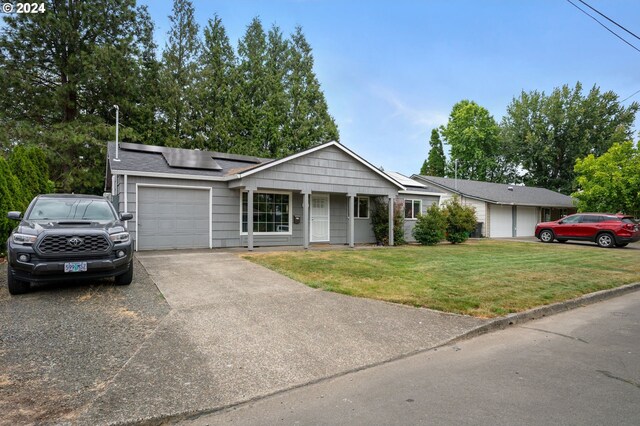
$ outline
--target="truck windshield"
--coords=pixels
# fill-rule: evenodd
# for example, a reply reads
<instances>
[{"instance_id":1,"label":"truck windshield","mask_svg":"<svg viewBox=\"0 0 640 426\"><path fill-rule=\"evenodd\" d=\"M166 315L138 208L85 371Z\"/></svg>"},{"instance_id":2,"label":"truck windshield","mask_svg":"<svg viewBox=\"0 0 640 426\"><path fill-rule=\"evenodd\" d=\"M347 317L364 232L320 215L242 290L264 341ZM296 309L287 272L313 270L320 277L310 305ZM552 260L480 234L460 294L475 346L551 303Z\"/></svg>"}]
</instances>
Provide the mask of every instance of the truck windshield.
<instances>
[{"instance_id":1,"label":"truck windshield","mask_svg":"<svg viewBox=\"0 0 640 426\"><path fill-rule=\"evenodd\" d=\"M27 220L66 220L109 221L115 220L116 218L107 200L91 199L57 198L39 198L29 213Z\"/></svg>"}]
</instances>

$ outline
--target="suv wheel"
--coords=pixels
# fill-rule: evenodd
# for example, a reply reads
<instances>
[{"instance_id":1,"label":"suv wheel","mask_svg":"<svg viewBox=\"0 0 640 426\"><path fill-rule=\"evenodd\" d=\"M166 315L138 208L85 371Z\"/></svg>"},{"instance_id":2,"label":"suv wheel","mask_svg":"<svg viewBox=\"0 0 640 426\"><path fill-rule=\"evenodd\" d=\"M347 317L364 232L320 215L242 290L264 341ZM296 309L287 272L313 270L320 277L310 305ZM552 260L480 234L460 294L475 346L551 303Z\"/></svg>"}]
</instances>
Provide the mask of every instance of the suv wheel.
<instances>
[{"instance_id":1,"label":"suv wheel","mask_svg":"<svg viewBox=\"0 0 640 426\"><path fill-rule=\"evenodd\" d=\"M554 236L553 231L545 229L546 230L541 231L539 237L541 241L545 243L549 243L553 242L554 238Z\"/></svg>"},{"instance_id":2,"label":"suv wheel","mask_svg":"<svg viewBox=\"0 0 640 426\"><path fill-rule=\"evenodd\" d=\"M610 248L614 246L615 245L615 241L613 236L609 233L602 233L597 236L596 241L599 246L605 248Z\"/></svg>"},{"instance_id":3,"label":"suv wheel","mask_svg":"<svg viewBox=\"0 0 640 426\"><path fill-rule=\"evenodd\" d=\"M8 289L10 294L15 295L23 294L29 292L30 288L30 282L26 281L19 280L15 278L13 272L13 268L9 267L7 269L7 279Z\"/></svg>"},{"instance_id":4,"label":"suv wheel","mask_svg":"<svg viewBox=\"0 0 640 426\"><path fill-rule=\"evenodd\" d=\"M131 284L133 276L133 261L131 261L129 265L129 267L128 271L123 274L116 276L114 281L116 285L127 285Z\"/></svg>"}]
</instances>

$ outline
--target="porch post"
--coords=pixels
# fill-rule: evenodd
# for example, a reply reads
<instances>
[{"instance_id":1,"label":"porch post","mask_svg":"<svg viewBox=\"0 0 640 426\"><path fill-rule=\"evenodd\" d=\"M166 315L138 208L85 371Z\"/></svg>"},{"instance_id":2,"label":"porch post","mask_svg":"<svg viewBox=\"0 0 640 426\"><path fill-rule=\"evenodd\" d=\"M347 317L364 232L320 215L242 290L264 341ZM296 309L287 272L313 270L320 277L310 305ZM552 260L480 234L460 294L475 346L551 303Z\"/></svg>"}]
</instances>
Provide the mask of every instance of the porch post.
<instances>
[{"instance_id":1,"label":"porch post","mask_svg":"<svg viewBox=\"0 0 640 426\"><path fill-rule=\"evenodd\" d=\"M304 192L303 195L303 218L302 216L303 224L303 245L304 249L309 249L309 192Z\"/></svg>"},{"instance_id":2,"label":"porch post","mask_svg":"<svg viewBox=\"0 0 640 426\"><path fill-rule=\"evenodd\" d=\"M349 210L348 208L349 216L349 237L348 241L349 247L353 248L355 239L354 232L354 206L355 196L349 194L348 196Z\"/></svg>"},{"instance_id":3,"label":"porch post","mask_svg":"<svg viewBox=\"0 0 640 426\"><path fill-rule=\"evenodd\" d=\"M388 232L389 246L393 246L394 244L394 198L390 196L389 199L389 230Z\"/></svg>"},{"instance_id":4,"label":"porch post","mask_svg":"<svg viewBox=\"0 0 640 426\"><path fill-rule=\"evenodd\" d=\"M253 236L254 238L253 229L253 200L254 192L253 188L248 190L247 201L248 201L247 206L247 224L248 246L248 250L253 252Z\"/></svg>"}]
</instances>

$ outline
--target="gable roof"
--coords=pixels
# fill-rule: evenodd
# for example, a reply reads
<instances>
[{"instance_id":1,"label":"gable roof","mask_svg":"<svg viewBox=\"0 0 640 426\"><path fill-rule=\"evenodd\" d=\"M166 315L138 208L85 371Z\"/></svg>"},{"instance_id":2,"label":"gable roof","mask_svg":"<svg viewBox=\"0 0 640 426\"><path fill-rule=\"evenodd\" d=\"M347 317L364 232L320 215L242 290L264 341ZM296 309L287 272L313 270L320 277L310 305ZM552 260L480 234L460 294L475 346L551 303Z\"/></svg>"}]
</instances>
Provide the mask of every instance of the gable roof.
<instances>
[{"instance_id":1,"label":"gable roof","mask_svg":"<svg viewBox=\"0 0 640 426\"><path fill-rule=\"evenodd\" d=\"M572 198L563 194L543 188L494 183L460 179L455 179L439 177L417 175L413 174L411 178L427 184L431 184L453 193L491 203L501 204L531 206L569 208L574 207L574 203Z\"/></svg>"},{"instance_id":2,"label":"gable roof","mask_svg":"<svg viewBox=\"0 0 640 426\"><path fill-rule=\"evenodd\" d=\"M274 161L260 165L256 167L238 174L238 178L243 178L268 169L278 165L329 147L335 147L383 178L391 183L401 189L406 189L403 185L391 176L374 166L370 163L341 144L335 141L331 141L308 149Z\"/></svg>"}]
</instances>

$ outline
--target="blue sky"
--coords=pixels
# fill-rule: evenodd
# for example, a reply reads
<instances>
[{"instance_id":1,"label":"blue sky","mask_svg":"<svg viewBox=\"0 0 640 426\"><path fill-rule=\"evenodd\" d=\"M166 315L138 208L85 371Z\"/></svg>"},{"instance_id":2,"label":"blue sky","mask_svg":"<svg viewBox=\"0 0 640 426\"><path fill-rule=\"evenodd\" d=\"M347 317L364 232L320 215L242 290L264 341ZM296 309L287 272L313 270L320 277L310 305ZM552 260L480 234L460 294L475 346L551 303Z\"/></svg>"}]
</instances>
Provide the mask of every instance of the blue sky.
<instances>
[{"instance_id":1,"label":"blue sky","mask_svg":"<svg viewBox=\"0 0 640 426\"><path fill-rule=\"evenodd\" d=\"M586 90L595 84L603 90L613 90L623 99L640 89L640 53L623 43L565 0L404 1L272 0L236 0L198 1L194 2L197 22L202 26L217 13L220 17L235 48L252 17L259 16L266 28L275 23L288 35L300 24L313 49L315 70L327 99L330 111L339 126L341 142L375 165L410 175L417 172L426 156L431 129L445 123L453 105L464 98L486 107L499 122L512 99L522 91L538 90L549 92L555 87L582 82ZM636 0L585 0L591 5L635 33L640 34L640 3ZM165 1L145 1L156 24L156 42L164 48L172 2ZM640 101L639 93L624 103ZM640 48L640 41L629 36L629 40Z\"/></svg>"}]
</instances>

